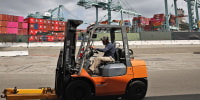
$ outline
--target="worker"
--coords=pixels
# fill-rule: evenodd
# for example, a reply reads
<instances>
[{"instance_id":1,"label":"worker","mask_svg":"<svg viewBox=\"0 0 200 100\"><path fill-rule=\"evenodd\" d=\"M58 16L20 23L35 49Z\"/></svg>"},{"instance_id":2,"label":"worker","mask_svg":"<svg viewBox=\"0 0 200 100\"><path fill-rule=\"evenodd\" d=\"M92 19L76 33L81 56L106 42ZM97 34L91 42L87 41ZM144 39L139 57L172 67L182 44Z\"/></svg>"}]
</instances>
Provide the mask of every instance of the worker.
<instances>
[{"instance_id":1,"label":"worker","mask_svg":"<svg viewBox=\"0 0 200 100\"><path fill-rule=\"evenodd\" d=\"M103 57L96 57L93 62L90 68L90 69L93 73L98 74L98 71L96 69L99 65L100 63L105 62L111 62L116 61L113 59L115 59L114 55L115 51L115 48L113 44L109 42L109 37L107 36L103 36L103 38L101 38L103 45L105 45L105 48L104 49L96 48L93 46L89 46L93 49L101 52L105 52L104 53Z\"/></svg>"}]
</instances>

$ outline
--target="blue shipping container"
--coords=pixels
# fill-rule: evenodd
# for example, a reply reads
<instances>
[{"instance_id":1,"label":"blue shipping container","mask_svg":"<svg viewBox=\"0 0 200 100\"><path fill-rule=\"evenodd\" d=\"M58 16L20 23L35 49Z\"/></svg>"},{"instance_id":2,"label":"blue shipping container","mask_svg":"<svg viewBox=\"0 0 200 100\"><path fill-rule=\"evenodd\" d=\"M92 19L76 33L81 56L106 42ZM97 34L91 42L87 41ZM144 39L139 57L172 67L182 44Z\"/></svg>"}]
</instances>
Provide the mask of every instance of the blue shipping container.
<instances>
[{"instance_id":1,"label":"blue shipping container","mask_svg":"<svg viewBox=\"0 0 200 100\"><path fill-rule=\"evenodd\" d=\"M38 24L34 24L34 29L39 29L39 25Z\"/></svg>"}]
</instances>

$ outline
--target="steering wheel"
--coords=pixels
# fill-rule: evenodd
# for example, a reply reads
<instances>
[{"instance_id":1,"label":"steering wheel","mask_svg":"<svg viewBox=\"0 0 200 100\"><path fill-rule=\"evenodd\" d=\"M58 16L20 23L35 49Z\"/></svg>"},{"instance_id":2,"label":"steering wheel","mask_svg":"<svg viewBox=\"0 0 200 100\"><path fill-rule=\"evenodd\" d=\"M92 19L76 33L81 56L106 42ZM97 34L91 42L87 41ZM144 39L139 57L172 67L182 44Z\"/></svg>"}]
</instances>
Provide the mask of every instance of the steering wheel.
<instances>
[{"instance_id":1,"label":"steering wheel","mask_svg":"<svg viewBox=\"0 0 200 100\"><path fill-rule=\"evenodd\" d=\"M97 50L90 47L89 46L90 51L94 54L94 53L98 54L98 51Z\"/></svg>"},{"instance_id":2,"label":"steering wheel","mask_svg":"<svg viewBox=\"0 0 200 100\"><path fill-rule=\"evenodd\" d=\"M89 58L93 56L95 52L97 55L98 53L98 51L90 47L89 48L90 52L88 53L87 58Z\"/></svg>"}]
</instances>

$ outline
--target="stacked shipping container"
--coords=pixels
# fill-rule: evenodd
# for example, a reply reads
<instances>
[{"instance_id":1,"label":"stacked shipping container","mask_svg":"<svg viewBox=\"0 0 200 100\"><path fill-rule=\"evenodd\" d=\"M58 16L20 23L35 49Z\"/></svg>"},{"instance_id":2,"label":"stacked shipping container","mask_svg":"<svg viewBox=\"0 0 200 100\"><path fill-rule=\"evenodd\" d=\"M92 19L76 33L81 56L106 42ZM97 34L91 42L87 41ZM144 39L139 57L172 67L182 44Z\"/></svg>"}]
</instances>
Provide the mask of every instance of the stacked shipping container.
<instances>
[{"instance_id":1,"label":"stacked shipping container","mask_svg":"<svg viewBox=\"0 0 200 100\"><path fill-rule=\"evenodd\" d=\"M162 30L163 26L164 28L165 20L165 15L163 14L155 14L152 19L151 17L150 20L148 18L142 17L134 17L133 20L133 30L136 26L140 28L142 29L140 30L149 31L153 31L151 30L156 31ZM174 26L176 25L175 21L176 17L175 15L170 15L169 24L170 26Z\"/></svg>"},{"instance_id":2,"label":"stacked shipping container","mask_svg":"<svg viewBox=\"0 0 200 100\"><path fill-rule=\"evenodd\" d=\"M11 38L14 40L12 41L16 40L17 36L15 35L27 35L27 32L28 24L23 22L24 18L25 17L20 16L16 16L10 15L0 14L0 32L1 36L5 36L6 33L7 34L11 34L8 36L11 36ZM3 35L1 34L5 34ZM10 37L8 37L6 37L8 38Z\"/></svg>"},{"instance_id":3,"label":"stacked shipping container","mask_svg":"<svg viewBox=\"0 0 200 100\"><path fill-rule=\"evenodd\" d=\"M151 29L151 26L150 28L148 27L149 25L149 18L143 17L134 17L133 20L133 27L131 28L136 29L135 26L135 25L140 28L145 29L147 28Z\"/></svg>"},{"instance_id":4,"label":"stacked shipping container","mask_svg":"<svg viewBox=\"0 0 200 100\"><path fill-rule=\"evenodd\" d=\"M28 23L29 29L28 27L28 32L30 36L29 39L30 42L36 41L38 42L43 41L47 41L51 42L56 41L63 41L64 39L65 28L66 22L60 21L48 20L44 19L32 18L28 18L24 20L24 21ZM42 34L45 33L47 34Z\"/></svg>"},{"instance_id":5,"label":"stacked shipping container","mask_svg":"<svg viewBox=\"0 0 200 100\"><path fill-rule=\"evenodd\" d=\"M156 14L152 17L154 18L151 18L151 22L153 27L153 31L157 31L162 29L162 25L164 24L165 20L165 15L163 14Z\"/></svg>"}]
</instances>

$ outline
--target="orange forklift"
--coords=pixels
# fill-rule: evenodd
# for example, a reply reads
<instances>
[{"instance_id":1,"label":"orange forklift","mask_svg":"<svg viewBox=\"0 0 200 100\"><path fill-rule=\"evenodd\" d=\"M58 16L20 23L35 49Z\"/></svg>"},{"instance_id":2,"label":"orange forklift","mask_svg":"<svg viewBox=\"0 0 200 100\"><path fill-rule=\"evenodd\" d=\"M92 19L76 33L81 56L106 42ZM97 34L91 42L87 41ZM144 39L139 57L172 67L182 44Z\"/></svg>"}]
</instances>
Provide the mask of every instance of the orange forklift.
<instances>
[{"instance_id":1,"label":"orange forklift","mask_svg":"<svg viewBox=\"0 0 200 100\"><path fill-rule=\"evenodd\" d=\"M77 45L76 34L77 34L76 30L79 25L84 22L80 20L68 20L67 24L66 29L64 44L64 48L60 50L56 71L55 78L55 89L50 88L34 89L16 89L18 88L5 89L3 92L2 98L6 98L7 100L40 99L48 99L71 100L92 100L96 96L122 96L126 100L141 100L145 97L147 89L148 84L147 79L147 68L145 62L142 60L137 60L132 57L133 53L129 48L126 30L126 26L112 25L93 25L88 28L86 33L82 33L82 41L80 45L79 51L77 53L78 56L76 56L76 43ZM115 62L104 62L96 69L100 72L97 74L87 72L91 64L92 60L98 52L89 47L94 44L93 40L97 37L99 32L110 32L111 43L115 46L116 50L115 55ZM120 35L122 39L122 43L116 43L120 41L115 41L116 36L120 37L118 36Z\"/></svg>"}]
</instances>

